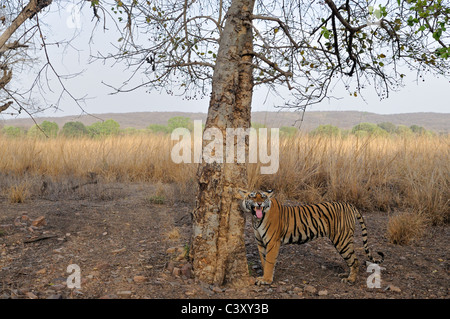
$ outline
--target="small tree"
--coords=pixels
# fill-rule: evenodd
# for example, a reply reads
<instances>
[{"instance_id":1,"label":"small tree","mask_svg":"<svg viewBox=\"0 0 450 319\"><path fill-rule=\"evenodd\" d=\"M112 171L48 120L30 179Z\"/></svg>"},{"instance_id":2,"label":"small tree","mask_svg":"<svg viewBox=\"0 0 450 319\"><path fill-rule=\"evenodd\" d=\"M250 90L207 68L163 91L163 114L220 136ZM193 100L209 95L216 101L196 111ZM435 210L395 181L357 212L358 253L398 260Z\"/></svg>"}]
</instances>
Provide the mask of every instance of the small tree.
<instances>
[{"instance_id":1,"label":"small tree","mask_svg":"<svg viewBox=\"0 0 450 319\"><path fill-rule=\"evenodd\" d=\"M332 124L329 124L325 125L320 125L310 133L313 135L317 135L332 136L339 136L341 133L341 129L336 126L330 125Z\"/></svg>"},{"instance_id":2,"label":"small tree","mask_svg":"<svg viewBox=\"0 0 450 319\"><path fill-rule=\"evenodd\" d=\"M191 119L187 117L177 116L179 117L173 117L168 120L167 129L169 133L173 131L174 129L179 128L185 128L191 131L193 130L193 123Z\"/></svg>"},{"instance_id":3,"label":"small tree","mask_svg":"<svg viewBox=\"0 0 450 319\"><path fill-rule=\"evenodd\" d=\"M20 127L10 126L6 126L2 128L1 132L4 136L14 138L21 137L25 135L25 131L24 129Z\"/></svg>"},{"instance_id":4,"label":"small tree","mask_svg":"<svg viewBox=\"0 0 450 319\"><path fill-rule=\"evenodd\" d=\"M379 127L390 134L395 133L396 129L396 125L390 122L383 122L376 125Z\"/></svg>"},{"instance_id":5,"label":"small tree","mask_svg":"<svg viewBox=\"0 0 450 319\"><path fill-rule=\"evenodd\" d=\"M414 133L412 131L409 127L405 125L398 125L396 130L396 134L400 135L405 137L410 136Z\"/></svg>"},{"instance_id":6,"label":"small tree","mask_svg":"<svg viewBox=\"0 0 450 319\"><path fill-rule=\"evenodd\" d=\"M388 134L387 133L387 132L379 127L379 126L373 123L362 123L355 125L352 129L352 133L359 136L376 135L380 136Z\"/></svg>"},{"instance_id":7,"label":"small tree","mask_svg":"<svg viewBox=\"0 0 450 319\"><path fill-rule=\"evenodd\" d=\"M28 130L27 135L30 137L37 137L41 138L46 137L55 137L57 136L59 131L59 127L56 122L44 121L39 125L39 126L35 124Z\"/></svg>"},{"instance_id":8,"label":"small tree","mask_svg":"<svg viewBox=\"0 0 450 319\"><path fill-rule=\"evenodd\" d=\"M61 133L63 136L70 137L78 137L87 136L89 132L85 125L81 122L76 121L78 122L69 122L65 123L62 129Z\"/></svg>"},{"instance_id":9,"label":"small tree","mask_svg":"<svg viewBox=\"0 0 450 319\"><path fill-rule=\"evenodd\" d=\"M89 134L93 137L105 136L114 135L118 134L120 131L120 124L112 119L108 119L108 120L101 122L97 122L87 127Z\"/></svg>"},{"instance_id":10,"label":"small tree","mask_svg":"<svg viewBox=\"0 0 450 319\"><path fill-rule=\"evenodd\" d=\"M280 129L280 135L288 137L293 136L298 132L298 129L296 127L290 126L282 126Z\"/></svg>"},{"instance_id":11,"label":"small tree","mask_svg":"<svg viewBox=\"0 0 450 319\"><path fill-rule=\"evenodd\" d=\"M265 125L261 123L256 122L252 122L251 125L251 127L258 131L261 128L266 128L266 125Z\"/></svg>"},{"instance_id":12,"label":"small tree","mask_svg":"<svg viewBox=\"0 0 450 319\"><path fill-rule=\"evenodd\" d=\"M147 125L147 130L151 132L151 133L158 134L167 134L169 131L168 127L164 125L158 124L152 124L148 126Z\"/></svg>"},{"instance_id":13,"label":"small tree","mask_svg":"<svg viewBox=\"0 0 450 319\"><path fill-rule=\"evenodd\" d=\"M426 134L427 130L423 127L418 125L412 125L411 124L410 129L413 133L420 135L422 135Z\"/></svg>"}]
</instances>

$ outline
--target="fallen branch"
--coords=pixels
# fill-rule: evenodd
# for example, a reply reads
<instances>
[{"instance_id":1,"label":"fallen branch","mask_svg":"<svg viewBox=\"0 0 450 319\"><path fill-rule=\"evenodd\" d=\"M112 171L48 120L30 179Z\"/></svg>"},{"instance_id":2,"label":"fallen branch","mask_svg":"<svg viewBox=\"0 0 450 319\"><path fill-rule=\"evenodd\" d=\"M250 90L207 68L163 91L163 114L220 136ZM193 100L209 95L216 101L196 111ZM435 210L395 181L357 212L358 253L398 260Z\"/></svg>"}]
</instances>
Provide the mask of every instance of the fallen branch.
<instances>
[{"instance_id":1,"label":"fallen branch","mask_svg":"<svg viewBox=\"0 0 450 319\"><path fill-rule=\"evenodd\" d=\"M46 236L38 237L36 238L24 241L24 243L31 243L44 240L58 237L58 235L50 235Z\"/></svg>"},{"instance_id":2,"label":"fallen branch","mask_svg":"<svg viewBox=\"0 0 450 319\"><path fill-rule=\"evenodd\" d=\"M99 183L97 182L99 181L96 180L92 181L81 184L73 186L71 188L73 191L77 189L86 185L95 184Z\"/></svg>"}]
</instances>

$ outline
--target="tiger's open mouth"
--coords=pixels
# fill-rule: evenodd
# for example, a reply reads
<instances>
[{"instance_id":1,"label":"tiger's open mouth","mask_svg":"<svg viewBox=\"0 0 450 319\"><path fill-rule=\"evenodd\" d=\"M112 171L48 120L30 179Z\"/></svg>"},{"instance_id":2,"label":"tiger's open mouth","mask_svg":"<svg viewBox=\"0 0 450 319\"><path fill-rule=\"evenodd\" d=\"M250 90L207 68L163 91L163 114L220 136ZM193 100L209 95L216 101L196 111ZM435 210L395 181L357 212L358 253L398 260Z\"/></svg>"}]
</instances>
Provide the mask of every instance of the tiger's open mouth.
<instances>
[{"instance_id":1,"label":"tiger's open mouth","mask_svg":"<svg viewBox=\"0 0 450 319\"><path fill-rule=\"evenodd\" d=\"M253 215L254 215L259 219L261 219L263 216L263 207L255 207L257 206L253 207L253 211L252 209Z\"/></svg>"}]
</instances>

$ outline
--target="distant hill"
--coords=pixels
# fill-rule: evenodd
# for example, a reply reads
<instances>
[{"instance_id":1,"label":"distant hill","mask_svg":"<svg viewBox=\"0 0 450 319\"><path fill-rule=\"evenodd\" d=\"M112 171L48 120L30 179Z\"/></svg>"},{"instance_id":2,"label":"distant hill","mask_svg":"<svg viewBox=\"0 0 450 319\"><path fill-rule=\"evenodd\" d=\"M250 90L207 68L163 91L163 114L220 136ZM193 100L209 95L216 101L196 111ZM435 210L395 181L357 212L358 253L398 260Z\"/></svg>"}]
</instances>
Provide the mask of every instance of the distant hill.
<instances>
[{"instance_id":1,"label":"distant hill","mask_svg":"<svg viewBox=\"0 0 450 319\"><path fill-rule=\"evenodd\" d=\"M295 126L303 131L309 131L320 125L331 124L339 127L343 129L349 129L358 124L364 122L376 123L389 122L398 125L405 125L410 126L415 124L436 132L450 133L450 113L415 113L393 114L385 115L365 112L351 111L305 111L302 122L302 113L288 112L279 112L256 112L252 113L252 122L264 124L268 127ZM82 122L86 125L90 125L95 122L99 121L99 118L105 120L112 119L118 122L122 128L133 127L139 129L144 128L151 124L167 124L168 119L172 117L179 116L189 117L193 120L206 120L206 113L173 112L136 112L132 113L111 113L75 116L51 117L36 117L35 119L39 124L46 120L56 122L61 129L66 122L73 121L78 121ZM16 119L0 121L0 127L8 125L19 126L28 128L34 124L33 120L28 119Z\"/></svg>"}]
</instances>

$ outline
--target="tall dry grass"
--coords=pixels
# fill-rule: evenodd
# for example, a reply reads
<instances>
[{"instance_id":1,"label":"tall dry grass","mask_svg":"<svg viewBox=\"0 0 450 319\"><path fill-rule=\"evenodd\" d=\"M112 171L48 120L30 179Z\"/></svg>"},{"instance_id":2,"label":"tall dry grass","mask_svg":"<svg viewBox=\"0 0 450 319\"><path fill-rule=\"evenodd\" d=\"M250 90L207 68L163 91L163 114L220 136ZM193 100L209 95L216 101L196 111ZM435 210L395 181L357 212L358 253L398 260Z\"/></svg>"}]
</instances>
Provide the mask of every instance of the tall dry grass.
<instances>
[{"instance_id":1,"label":"tall dry grass","mask_svg":"<svg viewBox=\"0 0 450 319\"><path fill-rule=\"evenodd\" d=\"M409 210L426 214L434 224L440 224L449 220L450 208L450 164L449 137L432 137L418 136L413 138L375 137L359 138L355 136L342 137L321 137L301 136L282 140L280 148L280 168L276 175L259 176L257 168L252 170L250 180L254 187L271 187L277 190L283 197L308 202L315 202L325 200L341 200L350 202L365 210L375 210L390 211L394 209Z\"/></svg>"},{"instance_id":2,"label":"tall dry grass","mask_svg":"<svg viewBox=\"0 0 450 319\"><path fill-rule=\"evenodd\" d=\"M436 224L448 223L450 210L450 171L449 136L403 138L397 137L327 137L301 135L280 140L280 166L278 172L272 175L260 175L259 164L248 164L249 188L267 187L274 189L280 198L309 202L328 200L346 200L365 210L401 210L420 213ZM118 181L147 181L179 184L184 191L195 185L197 164L175 164L170 157L173 143L168 136L160 135L111 136L103 139L75 139L57 138L53 139L7 138L0 136L0 176L45 176L56 179L68 177L82 178L94 174L109 182Z\"/></svg>"},{"instance_id":3,"label":"tall dry grass","mask_svg":"<svg viewBox=\"0 0 450 319\"><path fill-rule=\"evenodd\" d=\"M170 137L160 135L115 136L100 139L80 138L65 138L43 139L21 138L0 138L0 172L16 175L22 175L26 173L49 176L56 178L68 176L82 178L92 174L100 176L106 181L145 181L182 182L195 175L195 165L178 165L172 162L170 155L171 145Z\"/></svg>"}]
</instances>

